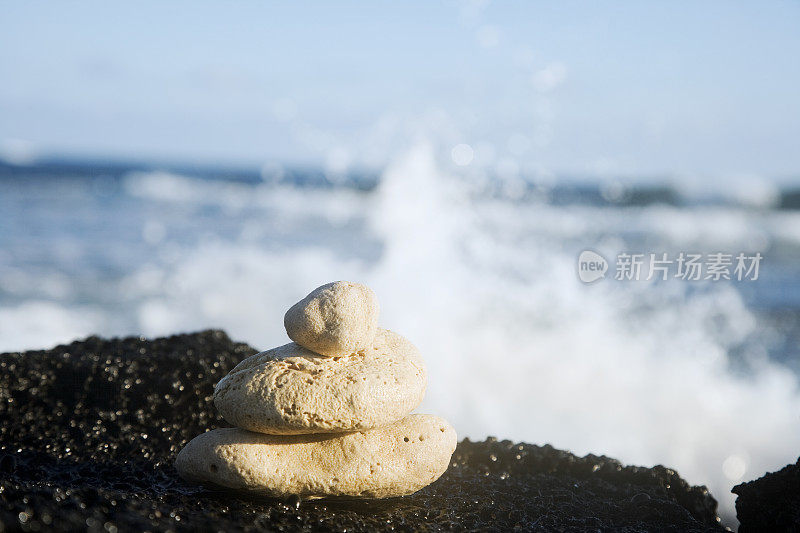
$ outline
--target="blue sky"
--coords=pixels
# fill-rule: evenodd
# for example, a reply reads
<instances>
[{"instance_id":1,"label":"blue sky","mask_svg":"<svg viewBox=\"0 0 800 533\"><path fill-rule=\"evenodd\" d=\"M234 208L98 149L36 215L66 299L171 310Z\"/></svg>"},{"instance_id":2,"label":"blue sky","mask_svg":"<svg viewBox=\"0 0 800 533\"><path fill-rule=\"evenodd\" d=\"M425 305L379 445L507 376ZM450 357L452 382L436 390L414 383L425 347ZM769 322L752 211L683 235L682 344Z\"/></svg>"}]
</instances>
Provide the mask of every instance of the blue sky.
<instances>
[{"instance_id":1,"label":"blue sky","mask_svg":"<svg viewBox=\"0 0 800 533\"><path fill-rule=\"evenodd\" d=\"M103 2L51 3L0 3L0 152L10 156L28 153L249 164L304 163L342 167L381 164L421 136L446 147L464 142L474 148L473 165L529 168L558 173L601 174L799 175L800 164L800 2L408 2L332 3L196 2L140 2L124 5Z\"/></svg>"}]
</instances>

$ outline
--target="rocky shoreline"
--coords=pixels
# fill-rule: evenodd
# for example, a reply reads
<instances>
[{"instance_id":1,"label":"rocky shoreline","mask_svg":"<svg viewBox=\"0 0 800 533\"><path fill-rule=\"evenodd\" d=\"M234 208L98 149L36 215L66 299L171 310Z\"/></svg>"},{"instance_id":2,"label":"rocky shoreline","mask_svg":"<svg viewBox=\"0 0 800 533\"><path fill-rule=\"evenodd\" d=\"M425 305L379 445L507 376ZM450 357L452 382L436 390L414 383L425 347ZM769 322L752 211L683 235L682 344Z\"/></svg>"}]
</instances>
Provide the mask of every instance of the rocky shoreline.
<instances>
[{"instance_id":1,"label":"rocky shoreline","mask_svg":"<svg viewBox=\"0 0 800 533\"><path fill-rule=\"evenodd\" d=\"M214 385L240 361L257 350L231 341L223 331L206 331L150 340L137 337L106 340L94 337L48 350L0 355L0 531L90 530L95 531L164 530L376 530L553 530L704 531L721 529L716 514L716 502L704 487L689 486L675 471L659 466L651 468L625 466L610 458L591 455L580 457L554 448L492 439L482 442L460 441L447 471L439 480L411 496L384 500L327 499L314 501L281 500L205 488L180 479L173 465L177 453L192 437L210 429L228 426L216 412L212 399Z\"/></svg>"},{"instance_id":2,"label":"rocky shoreline","mask_svg":"<svg viewBox=\"0 0 800 533\"><path fill-rule=\"evenodd\" d=\"M790 464L778 471L769 473L756 480L740 484L734 487L732 491L738 496L736 503L737 516L741 523L739 533L745 533L752 531L800 531L800 459L794 464Z\"/></svg>"}]
</instances>

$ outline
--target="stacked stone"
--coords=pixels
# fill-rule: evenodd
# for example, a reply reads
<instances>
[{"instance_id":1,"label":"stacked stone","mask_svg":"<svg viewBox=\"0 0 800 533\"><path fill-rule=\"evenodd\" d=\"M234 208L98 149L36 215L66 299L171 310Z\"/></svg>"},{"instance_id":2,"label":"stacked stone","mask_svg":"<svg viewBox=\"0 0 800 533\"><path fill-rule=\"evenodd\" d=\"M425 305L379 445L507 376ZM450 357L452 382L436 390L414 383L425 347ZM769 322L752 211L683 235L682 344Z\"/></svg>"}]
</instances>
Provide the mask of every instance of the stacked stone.
<instances>
[{"instance_id":1,"label":"stacked stone","mask_svg":"<svg viewBox=\"0 0 800 533\"><path fill-rule=\"evenodd\" d=\"M287 333L294 342L254 355L242 361L215 386L214 404L232 428L212 430L191 440L175 459L178 473L188 480L279 497L295 495L305 498L336 496L382 498L409 495L438 479L447 468L456 444L455 430L443 419L434 415L409 414L423 399L427 381L424 363L417 349L400 335L378 327L379 305L373 292L364 285L341 281L319 287L287 311L284 321Z\"/></svg>"}]
</instances>

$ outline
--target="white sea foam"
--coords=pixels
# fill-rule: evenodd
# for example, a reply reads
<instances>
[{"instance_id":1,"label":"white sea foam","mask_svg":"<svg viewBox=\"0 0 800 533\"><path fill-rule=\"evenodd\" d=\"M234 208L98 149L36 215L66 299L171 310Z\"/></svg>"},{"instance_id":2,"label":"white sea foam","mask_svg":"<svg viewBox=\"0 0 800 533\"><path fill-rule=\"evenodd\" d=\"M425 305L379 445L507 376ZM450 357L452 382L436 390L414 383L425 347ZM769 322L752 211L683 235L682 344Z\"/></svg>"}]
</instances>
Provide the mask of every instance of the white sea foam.
<instances>
[{"instance_id":1,"label":"white sea foam","mask_svg":"<svg viewBox=\"0 0 800 533\"><path fill-rule=\"evenodd\" d=\"M90 333L162 335L208 327L224 327L232 337L263 349L288 342L281 323L284 311L312 288L335 279L350 279L369 283L380 297L382 326L396 330L419 346L429 365L429 390L421 409L443 415L453 423L461 437L482 438L488 435L554 445L581 453L603 453L633 464L673 466L692 483L708 483L729 521L734 515L730 487L794 461L800 448L800 433L796 432L800 401L796 376L755 353L748 375L731 371L729 350L759 326L735 289L722 284L693 292L680 282L659 284L599 282L589 287L578 282L574 264L579 252L589 246L609 256L626 245L630 229L648 236L644 244L703 249L757 250L776 237L798 243L793 215L732 208L677 208L662 206L605 209L587 206L559 206L476 196L464 180L443 171L431 146L422 144L388 166L374 193L212 182L171 175L137 174L125 180L128 195L160 206L164 217L180 207L182 220L212 205L224 212L214 223L232 223L234 235L174 241L170 219L158 218L143 225L143 241L158 249L111 291L130 318L124 323L105 320L100 301L77 308L41 303L0 309L1 349L40 347Z\"/></svg>"},{"instance_id":2,"label":"white sea foam","mask_svg":"<svg viewBox=\"0 0 800 533\"><path fill-rule=\"evenodd\" d=\"M0 307L0 351L19 350L50 347L71 341L78 337L84 337L107 329L100 310L89 306L69 307L48 301L37 301L33 300L12 306Z\"/></svg>"}]
</instances>

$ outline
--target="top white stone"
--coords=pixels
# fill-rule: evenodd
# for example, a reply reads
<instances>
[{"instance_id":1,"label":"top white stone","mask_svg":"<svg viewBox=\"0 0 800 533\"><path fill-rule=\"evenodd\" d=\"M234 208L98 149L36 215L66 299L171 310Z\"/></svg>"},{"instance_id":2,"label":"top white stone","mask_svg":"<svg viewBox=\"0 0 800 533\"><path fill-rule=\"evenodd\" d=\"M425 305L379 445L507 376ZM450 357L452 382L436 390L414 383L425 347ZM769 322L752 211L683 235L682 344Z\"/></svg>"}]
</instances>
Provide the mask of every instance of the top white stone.
<instances>
[{"instance_id":1,"label":"top white stone","mask_svg":"<svg viewBox=\"0 0 800 533\"><path fill-rule=\"evenodd\" d=\"M298 344L316 353L327 356L343 356L366 349L371 346L377 332L379 309L377 298L372 290L364 285L346 281L337 281L317 288L289 309L285 315L284 322L288 336Z\"/></svg>"}]
</instances>

